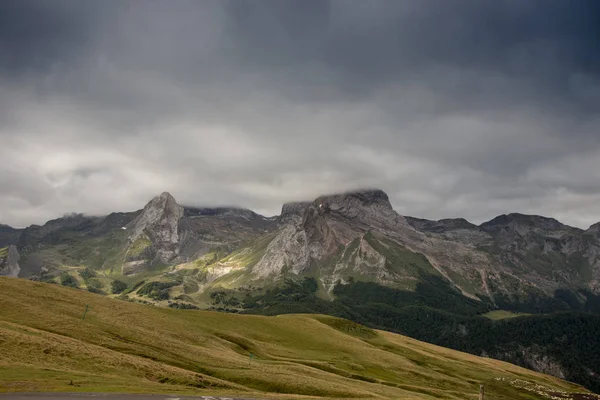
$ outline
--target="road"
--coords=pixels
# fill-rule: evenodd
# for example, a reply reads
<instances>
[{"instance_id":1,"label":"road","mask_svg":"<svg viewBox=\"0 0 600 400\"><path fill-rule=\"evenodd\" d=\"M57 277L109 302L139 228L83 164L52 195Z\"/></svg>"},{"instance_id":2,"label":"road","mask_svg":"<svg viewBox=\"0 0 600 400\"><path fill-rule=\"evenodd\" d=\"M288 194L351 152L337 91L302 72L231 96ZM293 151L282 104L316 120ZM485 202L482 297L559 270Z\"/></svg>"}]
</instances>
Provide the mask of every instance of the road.
<instances>
[{"instance_id":1,"label":"road","mask_svg":"<svg viewBox=\"0 0 600 400\"><path fill-rule=\"evenodd\" d=\"M138 395L134 394L91 393L5 393L0 395L0 400L256 400L258 399L223 397L199 396L158 395L153 395L142 394Z\"/></svg>"}]
</instances>

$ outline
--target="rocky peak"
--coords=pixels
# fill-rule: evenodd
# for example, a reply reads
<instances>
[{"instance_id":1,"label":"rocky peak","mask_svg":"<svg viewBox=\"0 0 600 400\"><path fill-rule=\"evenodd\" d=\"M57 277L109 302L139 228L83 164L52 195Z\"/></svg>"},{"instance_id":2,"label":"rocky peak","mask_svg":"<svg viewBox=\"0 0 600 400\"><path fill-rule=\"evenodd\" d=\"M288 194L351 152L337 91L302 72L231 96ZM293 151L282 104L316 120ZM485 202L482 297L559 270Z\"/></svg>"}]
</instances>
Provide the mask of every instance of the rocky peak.
<instances>
[{"instance_id":1,"label":"rocky peak","mask_svg":"<svg viewBox=\"0 0 600 400\"><path fill-rule=\"evenodd\" d=\"M308 208L311 204L310 202L294 202L292 203L287 203L283 205L279 221L282 224L289 224L287 223L297 224L301 223L305 213Z\"/></svg>"},{"instance_id":2,"label":"rocky peak","mask_svg":"<svg viewBox=\"0 0 600 400\"><path fill-rule=\"evenodd\" d=\"M393 217L392 214L396 214L393 210L386 193L380 190L364 190L318 197L309 207L309 209L314 209L318 215L328 215L369 224L383 218Z\"/></svg>"},{"instance_id":3,"label":"rocky peak","mask_svg":"<svg viewBox=\"0 0 600 400\"><path fill-rule=\"evenodd\" d=\"M333 195L323 196L316 199L312 204L319 208L325 208L336 211L349 210L354 208L369 207L378 207L392 209L388 195L381 190L375 189L369 190L362 190Z\"/></svg>"},{"instance_id":4,"label":"rocky peak","mask_svg":"<svg viewBox=\"0 0 600 400\"><path fill-rule=\"evenodd\" d=\"M167 262L177 256L179 239L178 232L179 222L183 216L184 210L168 192L163 192L162 194L154 198L145 206L140 215L133 220L130 225L131 232L130 241L134 241L143 234L147 235L155 248L158 261Z\"/></svg>"}]
</instances>

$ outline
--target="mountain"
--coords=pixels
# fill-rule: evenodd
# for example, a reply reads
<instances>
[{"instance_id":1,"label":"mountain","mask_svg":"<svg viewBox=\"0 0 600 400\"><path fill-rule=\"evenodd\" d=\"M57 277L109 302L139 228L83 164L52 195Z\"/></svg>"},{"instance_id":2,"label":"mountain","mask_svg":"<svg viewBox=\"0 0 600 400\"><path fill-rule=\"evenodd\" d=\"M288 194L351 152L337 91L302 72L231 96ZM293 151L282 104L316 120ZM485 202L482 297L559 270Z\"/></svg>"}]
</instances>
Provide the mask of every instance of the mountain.
<instances>
[{"instance_id":1,"label":"mountain","mask_svg":"<svg viewBox=\"0 0 600 400\"><path fill-rule=\"evenodd\" d=\"M13 245L17 243L22 231L21 229L16 229L11 227L7 225L0 224L0 247L5 247L12 244Z\"/></svg>"},{"instance_id":2,"label":"mountain","mask_svg":"<svg viewBox=\"0 0 600 400\"><path fill-rule=\"evenodd\" d=\"M209 308L221 311L275 315L289 313L321 313L342 317L373 327L409 335L418 339L480 355L487 355L572 380L600 392L600 373L594 351L578 351L599 344L600 328L596 317L600 312L600 222L585 230L569 227L551 218L518 214L501 215L478 226L460 218L435 221L403 216L395 212L386 193L375 189L323 196L311 201L284 204L280 216L268 218L248 210L230 207L193 207L181 205L166 191L148 202L143 209L131 212L116 212L102 218L73 214L22 230L9 230L13 247L0 249L0 275L13 275L80 288L130 301L176 308ZM489 321L493 315L523 316L505 321ZM494 310L503 310L504 314L487 314ZM568 324L582 329L567 330ZM567 346L562 339L572 337Z\"/></svg>"},{"instance_id":3,"label":"mountain","mask_svg":"<svg viewBox=\"0 0 600 400\"><path fill-rule=\"evenodd\" d=\"M332 299L334 286L354 280L372 282L397 289L413 290L425 279L434 278L453 288L465 297L503 309L528 312L543 312L565 310L590 310L600 292L600 223L585 231L567 226L551 218L518 214L501 215L478 226L460 218L435 221L402 216L394 211L386 194L379 190L364 190L320 197L313 201L285 204L279 217L267 218L245 209L188 207L180 205L166 192L154 198L141 210L98 217L73 214L21 230L0 226L3 242L16 245L20 258L20 276L51 280L70 268L88 267L102 272L106 284L111 279L135 280L137 276L164 275L171 266L170 277L181 281L177 285L190 302L202 303L212 291L223 289L245 291L278 285L288 278L309 276L317 279L321 296Z\"/></svg>"},{"instance_id":4,"label":"mountain","mask_svg":"<svg viewBox=\"0 0 600 400\"><path fill-rule=\"evenodd\" d=\"M147 307L55 285L0 277L0 355L0 391L16 392L71 392L168 393L169 397L191 395L217 396L243 398L304 398L457 399L476 398L480 384L485 385L486 398L499 400L552 399L595 400L599 398L581 387L557 378L533 372L507 363L446 349L388 332L370 329L347 320L321 315L292 315L273 317L238 315L192 310L175 310Z\"/></svg>"},{"instance_id":5,"label":"mountain","mask_svg":"<svg viewBox=\"0 0 600 400\"><path fill-rule=\"evenodd\" d=\"M12 239L21 255L21 276L47 279L53 279L65 270L74 267L86 267L105 272L107 276L117 277L134 275L160 269L166 266L194 261L210 252L226 254L249 240L270 232L276 227L277 221L257 214L249 210L233 208L204 208L186 207L179 205L171 195L165 192L151 200L142 210L131 212L117 212L101 217L75 214L52 220L41 226L33 225L17 233Z\"/></svg>"},{"instance_id":6,"label":"mountain","mask_svg":"<svg viewBox=\"0 0 600 400\"><path fill-rule=\"evenodd\" d=\"M321 197L310 203L297 203L284 205L274 237L260 246L250 246L240 250L252 256L253 263L235 263L235 258L224 260L234 269L224 270L218 281L233 287L227 274L232 274L239 287L253 286L280 281L291 276L312 276L318 279L319 285L324 294L330 294L336 284L351 279L375 282L392 288L413 289L426 276L436 277L448 283L466 297L490 303L496 307L529 311L584 309L590 297L598 294L600 289L599 237L589 232L566 226L553 219L515 214L498 217L477 227L462 218L433 221L401 216L394 211L386 194L378 189Z\"/></svg>"}]
</instances>

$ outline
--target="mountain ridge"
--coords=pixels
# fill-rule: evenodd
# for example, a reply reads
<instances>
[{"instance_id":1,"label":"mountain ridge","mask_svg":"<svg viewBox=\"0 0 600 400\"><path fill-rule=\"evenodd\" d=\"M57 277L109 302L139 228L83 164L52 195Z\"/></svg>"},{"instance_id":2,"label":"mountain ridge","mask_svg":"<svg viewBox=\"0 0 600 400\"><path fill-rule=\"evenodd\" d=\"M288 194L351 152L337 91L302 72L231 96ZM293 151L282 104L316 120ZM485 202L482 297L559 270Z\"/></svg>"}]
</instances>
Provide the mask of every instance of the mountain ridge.
<instances>
[{"instance_id":1,"label":"mountain ridge","mask_svg":"<svg viewBox=\"0 0 600 400\"><path fill-rule=\"evenodd\" d=\"M186 207L179 205L170 193L164 192L149 201L142 210L130 213L112 213L102 218L75 214L52 220L41 226L33 225L20 231L17 240L15 230L3 226L2 230L10 233L13 241L20 253L31 254L49 245L61 244L64 240L60 232L75 228L83 236L104 235L119 228L127 233L127 244L121 268L124 274L137 274L153 266L189 262L211 252L212 247L224 245L229 252L258 236L274 232L275 238L266 246L258 261L246 268L254 281L279 274L288 269L294 274L310 273L322 260L331 259L336 262L330 270L319 270L324 287L338 280L346 281L345 269L360 274L368 270L381 277L385 276L388 284L401 283L389 270L389 260L373 249L373 243L364 240L367 233L375 233L377 243L388 241L411 252L423 254L435 272L449 281L463 294L474 298L485 296L495 303L495 294L510 297L513 291L536 291L550 296L552 291L565 287L572 289L582 287L596 292L600 287L600 245L592 237L600 223L593 225L587 231L565 225L553 218L516 213L504 214L476 226L463 218L443 219L435 221L401 215L395 212L386 193L378 189L365 189L316 197L312 202L285 203L279 216L268 218L246 209L226 207ZM559 267L561 261L568 266L568 257L585 259L584 271L567 270L558 275L551 268ZM543 269L528 260L535 251L548 256ZM25 256L26 271L32 271L38 265ZM332 259L349 256L345 266ZM358 252L351 248L357 239Z\"/></svg>"},{"instance_id":2,"label":"mountain ridge","mask_svg":"<svg viewBox=\"0 0 600 400\"><path fill-rule=\"evenodd\" d=\"M551 219L566 227L586 232L592 232L600 231L600 221L592 224L586 229L581 228L565 224L552 217L547 217L537 214L529 214L517 212L511 212L497 215L479 224L470 222L468 219L461 217L434 219L406 215L405 217L411 219L432 222L458 221L459 220L471 225L480 227L493 221L498 218L503 217L517 216L546 219ZM12 226L8 224L0 223L0 233L6 229L13 231L21 231L29 227L43 226L52 221L58 221L71 218L74 216L81 216L87 218L105 218L112 214L122 214L142 211L140 209L136 211L122 212L115 211L105 215L102 214L96 215L81 213L75 213L50 219L42 225L38 224L32 224L21 228ZM282 213L268 217L257 213L245 207L234 205L213 205L209 206L185 203L180 205L186 210L211 210L224 212L226 210L233 210L248 211L268 219L272 218L281 217ZM379 191L387 195L382 189L356 189L338 193L318 196L317 198L339 195ZM283 203L282 208L289 205L300 204L310 204L315 200L300 200L298 201L292 201ZM169 196L174 197L168 192L162 192L171 195ZM161 195L152 198L149 202L153 199Z\"/></svg>"}]
</instances>

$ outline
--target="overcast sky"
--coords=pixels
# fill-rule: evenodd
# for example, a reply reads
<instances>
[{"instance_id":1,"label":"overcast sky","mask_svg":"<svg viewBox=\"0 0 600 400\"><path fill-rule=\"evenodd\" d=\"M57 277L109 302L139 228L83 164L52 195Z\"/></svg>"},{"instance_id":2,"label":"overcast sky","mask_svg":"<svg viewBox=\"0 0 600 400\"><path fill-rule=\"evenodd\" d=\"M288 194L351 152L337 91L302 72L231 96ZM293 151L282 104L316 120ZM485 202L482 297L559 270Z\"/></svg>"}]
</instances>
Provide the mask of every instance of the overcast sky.
<instances>
[{"instance_id":1,"label":"overcast sky","mask_svg":"<svg viewBox=\"0 0 600 400\"><path fill-rule=\"evenodd\" d=\"M546 215L583 228L600 220L600 0L427 0L119 1L3 0L0 6L0 222L21 227L77 211L94 215L139 209L153 196L169 190L182 205L240 205L268 215L278 214L283 203L361 187L377 187L386 191L398 213L434 219L462 216L478 224L501 213L516 212Z\"/></svg>"}]
</instances>

